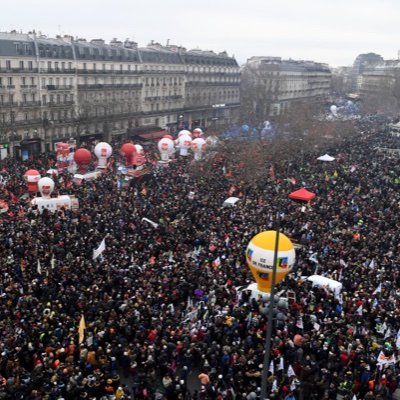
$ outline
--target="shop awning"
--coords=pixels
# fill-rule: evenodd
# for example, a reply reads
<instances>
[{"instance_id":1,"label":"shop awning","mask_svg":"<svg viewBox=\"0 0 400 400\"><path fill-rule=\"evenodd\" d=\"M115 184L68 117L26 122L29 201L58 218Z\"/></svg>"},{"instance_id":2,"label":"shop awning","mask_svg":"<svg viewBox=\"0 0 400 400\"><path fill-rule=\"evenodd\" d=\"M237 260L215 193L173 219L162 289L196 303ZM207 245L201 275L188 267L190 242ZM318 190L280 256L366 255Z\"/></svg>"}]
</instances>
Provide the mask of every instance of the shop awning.
<instances>
[{"instance_id":1,"label":"shop awning","mask_svg":"<svg viewBox=\"0 0 400 400\"><path fill-rule=\"evenodd\" d=\"M152 132L142 133L137 134L137 136L145 140L155 140L160 139L165 135L170 133L164 130L160 130L162 131L156 131Z\"/></svg>"}]
</instances>

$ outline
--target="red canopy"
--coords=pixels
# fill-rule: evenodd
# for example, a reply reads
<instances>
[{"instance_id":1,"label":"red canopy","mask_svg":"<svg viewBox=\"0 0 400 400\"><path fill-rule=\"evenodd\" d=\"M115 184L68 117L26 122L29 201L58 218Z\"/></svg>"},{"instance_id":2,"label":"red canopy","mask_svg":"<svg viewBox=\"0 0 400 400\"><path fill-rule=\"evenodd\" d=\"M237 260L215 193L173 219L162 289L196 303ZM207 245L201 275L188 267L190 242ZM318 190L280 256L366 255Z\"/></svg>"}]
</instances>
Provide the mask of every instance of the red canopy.
<instances>
[{"instance_id":1,"label":"red canopy","mask_svg":"<svg viewBox=\"0 0 400 400\"><path fill-rule=\"evenodd\" d=\"M313 193L302 187L302 188L293 192L289 194L289 198L294 200L309 201L315 198L315 193Z\"/></svg>"}]
</instances>

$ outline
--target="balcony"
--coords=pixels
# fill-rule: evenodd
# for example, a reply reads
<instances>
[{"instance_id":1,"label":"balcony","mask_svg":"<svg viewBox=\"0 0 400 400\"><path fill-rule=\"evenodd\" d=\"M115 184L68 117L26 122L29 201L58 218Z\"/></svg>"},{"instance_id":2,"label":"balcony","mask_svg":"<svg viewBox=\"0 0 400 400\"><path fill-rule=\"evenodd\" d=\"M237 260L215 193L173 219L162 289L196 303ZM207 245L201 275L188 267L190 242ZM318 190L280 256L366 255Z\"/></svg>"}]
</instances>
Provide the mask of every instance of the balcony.
<instances>
[{"instance_id":1,"label":"balcony","mask_svg":"<svg viewBox=\"0 0 400 400\"><path fill-rule=\"evenodd\" d=\"M29 102L20 102L19 105L21 107L38 107L42 104L38 101L31 101Z\"/></svg>"},{"instance_id":2,"label":"balcony","mask_svg":"<svg viewBox=\"0 0 400 400\"><path fill-rule=\"evenodd\" d=\"M88 90L97 90L101 89L105 90L112 89L140 89L144 86L141 84L79 84L78 87L79 90L85 89Z\"/></svg>"},{"instance_id":3,"label":"balcony","mask_svg":"<svg viewBox=\"0 0 400 400\"><path fill-rule=\"evenodd\" d=\"M59 90L61 91L66 90L70 90L74 87L71 85L46 85L46 89L50 91L55 90Z\"/></svg>"},{"instance_id":4,"label":"balcony","mask_svg":"<svg viewBox=\"0 0 400 400\"><path fill-rule=\"evenodd\" d=\"M48 69L41 69L41 73L47 74L45 73L58 74L75 74L76 70L75 68L71 69L63 69L57 68L59 69L50 68L46 68Z\"/></svg>"}]
</instances>

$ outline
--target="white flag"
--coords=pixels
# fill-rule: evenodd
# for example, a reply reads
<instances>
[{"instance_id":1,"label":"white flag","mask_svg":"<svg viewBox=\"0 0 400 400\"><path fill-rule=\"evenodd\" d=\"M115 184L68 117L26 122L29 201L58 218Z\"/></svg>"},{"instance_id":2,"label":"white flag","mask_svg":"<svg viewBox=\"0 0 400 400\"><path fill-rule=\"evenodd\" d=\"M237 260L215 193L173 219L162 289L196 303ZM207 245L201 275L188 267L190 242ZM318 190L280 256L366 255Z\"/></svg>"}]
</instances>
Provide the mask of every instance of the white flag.
<instances>
[{"instance_id":1,"label":"white flag","mask_svg":"<svg viewBox=\"0 0 400 400\"><path fill-rule=\"evenodd\" d=\"M391 336L391 330L390 326L389 326L386 331L384 336L384 340L385 339Z\"/></svg>"},{"instance_id":2,"label":"white flag","mask_svg":"<svg viewBox=\"0 0 400 400\"><path fill-rule=\"evenodd\" d=\"M375 267L375 261L373 258L369 264L369 268L374 269Z\"/></svg>"},{"instance_id":3,"label":"white flag","mask_svg":"<svg viewBox=\"0 0 400 400\"><path fill-rule=\"evenodd\" d=\"M144 217L143 219L142 217L142 221L145 221L152 225L154 228L158 228L159 224L158 224L155 222L149 219Z\"/></svg>"},{"instance_id":4,"label":"white flag","mask_svg":"<svg viewBox=\"0 0 400 400\"><path fill-rule=\"evenodd\" d=\"M41 275L42 272L41 267L40 261L38 258L37 263L37 273Z\"/></svg>"},{"instance_id":5,"label":"white flag","mask_svg":"<svg viewBox=\"0 0 400 400\"><path fill-rule=\"evenodd\" d=\"M309 258L309 260L317 264L319 263L317 258L317 254L316 252L312 254L311 255Z\"/></svg>"},{"instance_id":6,"label":"white flag","mask_svg":"<svg viewBox=\"0 0 400 400\"><path fill-rule=\"evenodd\" d=\"M339 262L341 266L346 267L347 267L348 264L342 259L341 258Z\"/></svg>"},{"instance_id":7,"label":"white flag","mask_svg":"<svg viewBox=\"0 0 400 400\"><path fill-rule=\"evenodd\" d=\"M396 342L396 346L399 350L400 348L400 328L397 333Z\"/></svg>"},{"instance_id":8,"label":"white flag","mask_svg":"<svg viewBox=\"0 0 400 400\"><path fill-rule=\"evenodd\" d=\"M104 238L101 243L97 249L93 250L93 260L94 260L99 256L102 254L105 249L105 238Z\"/></svg>"},{"instance_id":9,"label":"white flag","mask_svg":"<svg viewBox=\"0 0 400 400\"><path fill-rule=\"evenodd\" d=\"M379 283L378 287L377 287L373 293L373 294L380 293L382 290L382 285L383 284Z\"/></svg>"},{"instance_id":10,"label":"white flag","mask_svg":"<svg viewBox=\"0 0 400 400\"><path fill-rule=\"evenodd\" d=\"M269 368L269 372L271 372L271 374L274 374L274 365L273 360L271 360Z\"/></svg>"},{"instance_id":11,"label":"white flag","mask_svg":"<svg viewBox=\"0 0 400 400\"><path fill-rule=\"evenodd\" d=\"M279 366L278 365L278 370L283 370L284 368L284 358L282 357L280 357Z\"/></svg>"},{"instance_id":12,"label":"white flag","mask_svg":"<svg viewBox=\"0 0 400 400\"><path fill-rule=\"evenodd\" d=\"M292 376L296 376L295 372L294 371L294 370L290 364L288 368L287 374L289 378Z\"/></svg>"},{"instance_id":13,"label":"white flag","mask_svg":"<svg viewBox=\"0 0 400 400\"><path fill-rule=\"evenodd\" d=\"M356 311L356 315L357 314L361 316L363 315L363 309L362 304L361 304Z\"/></svg>"},{"instance_id":14,"label":"white flag","mask_svg":"<svg viewBox=\"0 0 400 400\"><path fill-rule=\"evenodd\" d=\"M304 326L302 317L300 316L298 320L296 322L296 327L300 329L304 329Z\"/></svg>"},{"instance_id":15,"label":"white flag","mask_svg":"<svg viewBox=\"0 0 400 400\"><path fill-rule=\"evenodd\" d=\"M357 398L355 394L354 394L352 398L352 400L357 400Z\"/></svg>"},{"instance_id":16,"label":"white flag","mask_svg":"<svg viewBox=\"0 0 400 400\"><path fill-rule=\"evenodd\" d=\"M54 269L55 267L55 258L53 253L51 260L51 268Z\"/></svg>"},{"instance_id":17,"label":"white flag","mask_svg":"<svg viewBox=\"0 0 400 400\"><path fill-rule=\"evenodd\" d=\"M273 383L272 384L271 392L277 391L278 390L277 379L274 379Z\"/></svg>"}]
</instances>

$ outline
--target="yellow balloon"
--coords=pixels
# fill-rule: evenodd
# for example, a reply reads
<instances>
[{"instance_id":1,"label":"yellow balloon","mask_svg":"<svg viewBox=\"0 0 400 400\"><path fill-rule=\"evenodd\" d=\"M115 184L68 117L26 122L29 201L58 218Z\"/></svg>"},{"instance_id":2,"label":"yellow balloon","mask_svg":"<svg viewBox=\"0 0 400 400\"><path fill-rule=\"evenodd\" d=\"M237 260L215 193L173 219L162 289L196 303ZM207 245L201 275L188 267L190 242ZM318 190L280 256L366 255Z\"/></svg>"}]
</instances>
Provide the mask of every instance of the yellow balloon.
<instances>
[{"instance_id":1,"label":"yellow balloon","mask_svg":"<svg viewBox=\"0 0 400 400\"><path fill-rule=\"evenodd\" d=\"M271 292L273 266L276 235L276 231L265 231L258 234L251 239L246 250L246 259L249 267L260 291L267 292ZM293 267L295 260L295 252L293 244L287 236L279 232L278 249L278 253L276 269L276 279L275 283L278 284L287 274Z\"/></svg>"}]
</instances>

